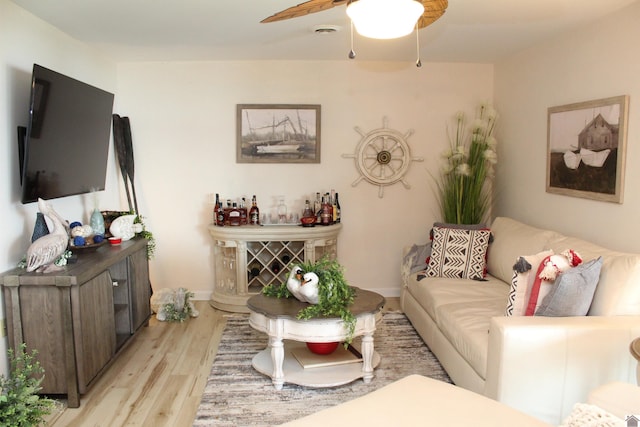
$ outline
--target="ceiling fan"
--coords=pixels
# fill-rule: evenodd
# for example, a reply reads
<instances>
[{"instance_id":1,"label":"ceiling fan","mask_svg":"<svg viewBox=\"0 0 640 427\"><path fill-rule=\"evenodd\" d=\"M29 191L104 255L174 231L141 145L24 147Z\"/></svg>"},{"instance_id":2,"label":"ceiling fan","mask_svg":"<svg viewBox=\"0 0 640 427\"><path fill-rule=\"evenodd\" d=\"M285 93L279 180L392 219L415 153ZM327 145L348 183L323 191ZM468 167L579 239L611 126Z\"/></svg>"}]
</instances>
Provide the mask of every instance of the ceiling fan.
<instances>
[{"instance_id":1,"label":"ceiling fan","mask_svg":"<svg viewBox=\"0 0 640 427\"><path fill-rule=\"evenodd\" d=\"M309 0L305 2L278 12L262 20L261 23L266 23L295 18L314 13L319 12L333 8L333 7L351 3L358 0ZM444 14L448 6L448 0L416 0L424 6L424 12L417 22L418 28L424 28L437 20Z\"/></svg>"}]
</instances>

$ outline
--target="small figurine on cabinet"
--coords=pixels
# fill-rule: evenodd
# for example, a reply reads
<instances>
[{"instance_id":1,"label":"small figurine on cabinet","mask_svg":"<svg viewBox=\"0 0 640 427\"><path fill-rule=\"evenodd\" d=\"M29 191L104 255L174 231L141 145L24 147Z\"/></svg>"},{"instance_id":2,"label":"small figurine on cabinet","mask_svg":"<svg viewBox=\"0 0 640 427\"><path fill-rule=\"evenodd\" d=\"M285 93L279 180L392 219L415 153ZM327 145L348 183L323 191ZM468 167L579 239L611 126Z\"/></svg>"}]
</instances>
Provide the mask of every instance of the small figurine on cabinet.
<instances>
[{"instance_id":1,"label":"small figurine on cabinet","mask_svg":"<svg viewBox=\"0 0 640 427\"><path fill-rule=\"evenodd\" d=\"M62 269L54 263L67 250L69 234L67 222L43 199L38 199L38 207L40 212L52 221L53 225L53 230L49 233L35 240L30 246L27 251L26 262L26 268L28 272L40 272L45 273Z\"/></svg>"}]
</instances>

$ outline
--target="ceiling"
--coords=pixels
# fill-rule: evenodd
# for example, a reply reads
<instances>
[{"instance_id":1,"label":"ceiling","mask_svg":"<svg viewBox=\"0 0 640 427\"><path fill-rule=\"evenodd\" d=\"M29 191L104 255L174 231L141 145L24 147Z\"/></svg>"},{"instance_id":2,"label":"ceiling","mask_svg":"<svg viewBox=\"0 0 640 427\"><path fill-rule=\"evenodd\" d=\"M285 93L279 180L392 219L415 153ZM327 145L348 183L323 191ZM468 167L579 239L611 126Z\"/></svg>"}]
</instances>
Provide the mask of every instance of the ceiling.
<instances>
[{"instance_id":1,"label":"ceiling","mask_svg":"<svg viewBox=\"0 0 640 427\"><path fill-rule=\"evenodd\" d=\"M74 38L103 50L117 61L157 60L161 61L184 60L345 60L350 49L350 25L343 5L329 10L285 21L261 24L262 19L303 1L301 0L10 0ZM449 0L449 7L442 18L419 32L421 62L493 62L536 43L598 19L639 0ZM416 34L395 40L369 40L356 35L353 40L357 60L416 61ZM339 26L339 31L332 34L317 34L313 28L319 25Z\"/></svg>"}]
</instances>

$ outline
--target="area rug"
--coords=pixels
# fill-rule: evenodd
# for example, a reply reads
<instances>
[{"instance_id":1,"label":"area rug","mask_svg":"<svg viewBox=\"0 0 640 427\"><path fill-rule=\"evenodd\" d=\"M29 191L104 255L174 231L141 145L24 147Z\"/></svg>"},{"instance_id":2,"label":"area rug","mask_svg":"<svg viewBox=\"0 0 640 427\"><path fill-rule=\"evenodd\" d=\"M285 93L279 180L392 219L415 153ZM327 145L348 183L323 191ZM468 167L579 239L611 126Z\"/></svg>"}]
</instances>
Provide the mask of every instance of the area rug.
<instances>
[{"instance_id":1,"label":"area rug","mask_svg":"<svg viewBox=\"0 0 640 427\"><path fill-rule=\"evenodd\" d=\"M333 388L308 388L286 383L281 391L275 391L270 378L255 371L251 364L253 356L267 346L267 336L251 328L247 316L229 318L222 336L218 352L213 364L193 426L274 426L359 397L410 374L418 374L448 382L452 382L438 361L416 332L403 313L386 313L378 326L374 336L376 351L381 355L381 361L374 373L374 379L367 385L360 379L348 384Z\"/></svg>"}]
</instances>

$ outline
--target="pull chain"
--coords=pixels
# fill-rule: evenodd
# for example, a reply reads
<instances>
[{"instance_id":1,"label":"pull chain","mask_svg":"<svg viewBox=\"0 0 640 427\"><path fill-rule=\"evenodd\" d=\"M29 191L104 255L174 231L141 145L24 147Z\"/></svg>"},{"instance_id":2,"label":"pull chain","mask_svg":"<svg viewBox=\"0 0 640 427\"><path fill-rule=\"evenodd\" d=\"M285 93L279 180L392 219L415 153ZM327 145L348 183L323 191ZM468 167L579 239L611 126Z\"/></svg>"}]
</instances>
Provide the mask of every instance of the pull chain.
<instances>
[{"instance_id":1,"label":"pull chain","mask_svg":"<svg viewBox=\"0 0 640 427\"><path fill-rule=\"evenodd\" d=\"M351 44L351 48L349 53L348 56L350 59L354 59L356 56L356 55L353 48L354 46L354 39L353 35L354 31L353 26L353 22L351 19L350 24L350 30Z\"/></svg>"},{"instance_id":2,"label":"pull chain","mask_svg":"<svg viewBox=\"0 0 640 427\"><path fill-rule=\"evenodd\" d=\"M420 58L420 47L419 38L418 23L416 23L416 44L417 48L416 55L417 53L416 67L420 68L422 65Z\"/></svg>"}]
</instances>

